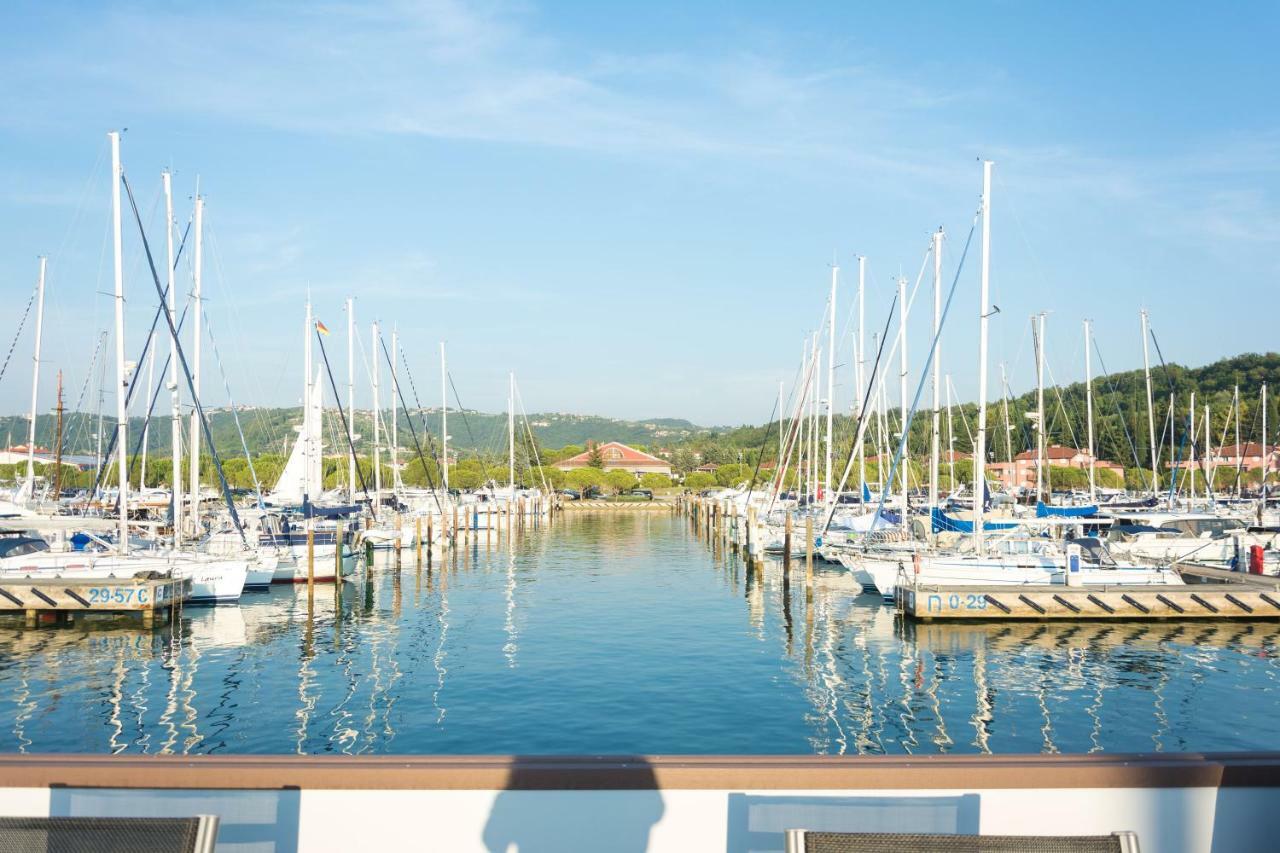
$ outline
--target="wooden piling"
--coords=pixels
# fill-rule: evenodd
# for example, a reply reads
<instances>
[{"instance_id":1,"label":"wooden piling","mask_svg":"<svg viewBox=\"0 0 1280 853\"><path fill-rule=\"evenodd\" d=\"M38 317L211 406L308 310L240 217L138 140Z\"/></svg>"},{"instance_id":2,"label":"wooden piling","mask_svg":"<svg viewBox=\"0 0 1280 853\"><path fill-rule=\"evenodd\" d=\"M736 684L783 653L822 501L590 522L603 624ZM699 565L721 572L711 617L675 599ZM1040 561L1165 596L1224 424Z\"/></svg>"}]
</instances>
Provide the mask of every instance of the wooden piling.
<instances>
[{"instance_id":1,"label":"wooden piling","mask_svg":"<svg viewBox=\"0 0 1280 853\"><path fill-rule=\"evenodd\" d=\"M344 525L342 521L338 521L336 530L335 549L334 582L335 586L340 587L342 583Z\"/></svg>"},{"instance_id":2,"label":"wooden piling","mask_svg":"<svg viewBox=\"0 0 1280 853\"><path fill-rule=\"evenodd\" d=\"M416 560L416 567L420 569L422 567L423 557L422 526L422 518L420 515L415 517L415 538Z\"/></svg>"},{"instance_id":3,"label":"wooden piling","mask_svg":"<svg viewBox=\"0 0 1280 853\"><path fill-rule=\"evenodd\" d=\"M805 532L806 538L806 575L812 578L813 568L814 540L814 528L812 515L806 518Z\"/></svg>"},{"instance_id":4,"label":"wooden piling","mask_svg":"<svg viewBox=\"0 0 1280 853\"><path fill-rule=\"evenodd\" d=\"M314 526L309 522L307 532L307 560L308 568L307 581L308 603L309 607L313 604L314 598L314 575L315 571L314 560Z\"/></svg>"},{"instance_id":5,"label":"wooden piling","mask_svg":"<svg viewBox=\"0 0 1280 853\"><path fill-rule=\"evenodd\" d=\"M784 570L789 572L791 564L792 547L793 539L793 516L791 510L788 509L785 516L784 528L783 551L783 562Z\"/></svg>"}]
</instances>

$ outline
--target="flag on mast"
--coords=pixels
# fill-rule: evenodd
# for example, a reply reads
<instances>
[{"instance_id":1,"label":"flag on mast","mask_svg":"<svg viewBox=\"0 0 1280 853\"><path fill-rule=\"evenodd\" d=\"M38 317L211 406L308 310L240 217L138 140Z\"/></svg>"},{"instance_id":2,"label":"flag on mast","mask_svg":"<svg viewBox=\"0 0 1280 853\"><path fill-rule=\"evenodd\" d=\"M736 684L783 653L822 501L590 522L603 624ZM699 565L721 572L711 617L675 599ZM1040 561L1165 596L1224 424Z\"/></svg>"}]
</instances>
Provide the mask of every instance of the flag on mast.
<instances>
[{"instance_id":1,"label":"flag on mast","mask_svg":"<svg viewBox=\"0 0 1280 853\"><path fill-rule=\"evenodd\" d=\"M316 330L321 334L328 336L330 333L329 329L320 321L317 319L315 323Z\"/></svg>"}]
</instances>

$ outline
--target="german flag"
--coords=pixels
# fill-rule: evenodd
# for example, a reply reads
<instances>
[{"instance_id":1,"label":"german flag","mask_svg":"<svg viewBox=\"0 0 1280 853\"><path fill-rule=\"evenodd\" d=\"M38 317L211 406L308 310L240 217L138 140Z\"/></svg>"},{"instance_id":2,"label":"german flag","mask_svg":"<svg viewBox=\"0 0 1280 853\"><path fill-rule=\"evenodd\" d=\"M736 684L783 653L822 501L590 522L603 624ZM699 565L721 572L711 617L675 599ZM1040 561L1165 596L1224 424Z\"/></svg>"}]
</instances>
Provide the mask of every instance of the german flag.
<instances>
[{"instance_id":1,"label":"german flag","mask_svg":"<svg viewBox=\"0 0 1280 853\"><path fill-rule=\"evenodd\" d=\"M320 321L316 319L315 323L315 327L318 332L323 335L328 336L330 333L329 329Z\"/></svg>"}]
</instances>

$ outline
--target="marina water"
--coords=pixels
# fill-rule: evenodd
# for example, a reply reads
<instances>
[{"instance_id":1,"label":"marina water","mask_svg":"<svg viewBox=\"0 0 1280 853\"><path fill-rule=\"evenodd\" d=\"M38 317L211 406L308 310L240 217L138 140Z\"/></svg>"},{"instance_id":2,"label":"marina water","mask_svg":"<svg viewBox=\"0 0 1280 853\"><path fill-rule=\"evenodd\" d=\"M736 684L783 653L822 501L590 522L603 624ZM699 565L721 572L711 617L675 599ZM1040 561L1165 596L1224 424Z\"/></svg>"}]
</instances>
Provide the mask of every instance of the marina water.
<instances>
[{"instance_id":1,"label":"marina water","mask_svg":"<svg viewBox=\"0 0 1280 853\"><path fill-rule=\"evenodd\" d=\"M401 559L380 551L366 575L344 586L337 608L333 586L318 586L310 609L305 585L246 594L238 607L188 608L174 624L151 634L127 620L26 630L10 622L0 627L0 751L115 753L682 754L841 754L1203 751L1270 748L1269 724L1280 711L1279 625L1261 622L912 625L875 597L863 595L843 569L818 564L810 581L800 560L787 576L778 562L751 573L734 555L711 550L680 519L660 512L567 513L556 524L500 546L480 540L419 571L410 550Z\"/></svg>"}]
</instances>

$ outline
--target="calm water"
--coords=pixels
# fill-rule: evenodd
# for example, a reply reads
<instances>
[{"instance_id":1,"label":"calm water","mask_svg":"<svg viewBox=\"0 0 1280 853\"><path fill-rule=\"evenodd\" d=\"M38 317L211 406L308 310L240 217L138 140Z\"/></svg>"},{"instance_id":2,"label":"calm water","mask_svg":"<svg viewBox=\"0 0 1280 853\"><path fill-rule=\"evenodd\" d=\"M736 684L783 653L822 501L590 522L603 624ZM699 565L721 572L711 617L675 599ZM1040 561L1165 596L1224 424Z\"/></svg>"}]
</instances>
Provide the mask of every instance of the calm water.
<instances>
[{"instance_id":1,"label":"calm water","mask_svg":"<svg viewBox=\"0 0 1280 853\"><path fill-rule=\"evenodd\" d=\"M912 626L896 622L893 610L857 592L844 572L821 568L807 588L802 567L788 584L775 563L758 579L730 557L710 551L679 518L638 515L568 516L550 530L531 533L510 551L494 548L417 573L409 553L400 572L381 554L367 581L346 585L336 614L332 587L319 588L311 620L304 589L283 588L247 595L240 606L187 611L179 624L149 635L123 624L23 630L0 626L0 751L255 753L873 753L1213 750L1274 747L1270 727L1280 709L1275 623Z\"/></svg>"}]
</instances>

